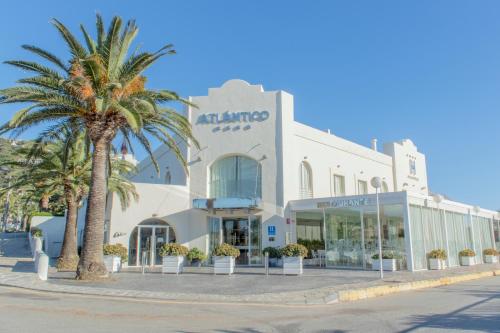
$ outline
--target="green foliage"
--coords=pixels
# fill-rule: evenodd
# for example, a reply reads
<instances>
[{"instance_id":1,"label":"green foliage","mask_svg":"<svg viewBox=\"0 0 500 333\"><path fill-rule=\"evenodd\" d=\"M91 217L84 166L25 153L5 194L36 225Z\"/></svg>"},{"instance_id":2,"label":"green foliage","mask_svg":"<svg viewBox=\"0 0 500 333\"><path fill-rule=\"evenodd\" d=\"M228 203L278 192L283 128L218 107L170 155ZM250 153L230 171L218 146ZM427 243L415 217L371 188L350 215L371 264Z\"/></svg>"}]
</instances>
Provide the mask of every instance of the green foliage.
<instances>
[{"instance_id":1,"label":"green foliage","mask_svg":"<svg viewBox=\"0 0 500 333\"><path fill-rule=\"evenodd\" d=\"M174 243L166 243L161 246L159 253L162 257L165 256L186 256L189 252L188 248L180 244Z\"/></svg>"},{"instance_id":2,"label":"green foliage","mask_svg":"<svg viewBox=\"0 0 500 333\"><path fill-rule=\"evenodd\" d=\"M474 251L471 249L465 249L461 251L460 250L459 255L461 257L475 257L475 251Z\"/></svg>"},{"instance_id":3,"label":"green foliage","mask_svg":"<svg viewBox=\"0 0 500 333\"><path fill-rule=\"evenodd\" d=\"M303 257L307 257L308 253L308 249L303 245L294 243L291 243L280 249L280 251L282 256L290 257L294 257L298 256Z\"/></svg>"},{"instance_id":4,"label":"green foliage","mask_svg":"<svg viewBox=\"0 0 500 333\"><path fill-rule=\"evenodd\" d=\"M64 212L62 215L55 215L54 213L50 212L43 212L38 211L34 212L31 212L30 215L31 217L38 216L64 216Z\"/></svg>"},{"instance_id":5,"label":"green foliage","mask_svg":"<svg viewBox=\"0 0 500 333\"><path fill-rule=\"evenodd\" d=\"M118 256L121 258L121 262L123 262L127 261L128 257L128 250L123 245L118 243L119 244L105 244L103 247L103 254L106 255L111 255Z\"/></svg>"},{"instance_id":6,"label":"green foliage","mask_svg":"<svg viewBox=\"0 0 500 333\"><path fill-rule=\"evenodd\" d=\"M33 238L34 237L42 237L43 235L43 234L42 230L36 227L32 227L34 228L31 228L30 232Z\"/></svg>"},{"instance_id":7,"label":"green foliage","mask_svg":"<svg viewBox=\"0 0 500 333\"><path fill-rule=\"evenodd\" d=\"M436 259L446 260L447 258L447 254L445 250L443 249L434 249L436 250L432 250L428 255L429 258Z\"/></svg>"},{"instance_id":8,"label":"green foliage","mask_svg":"<svg viewBox=\"0 0 500 333\"><path fill-rule=\"evenodd\" d=\"M382 252L382 259L400 259L400 255L399 255L392 251ZM372 259L378 260L379 258L379 254L377 253L372 256Z\"/></svg>"},{"instance_id":9,"label":"green foliage","mask_svg":"<svg viewBox=\"0 0 500 333\"><path fill-rule=\"evenodd\" d=\"M188 253L187 254L187 259L191 261L197 260L202 261L204 261L207 257L204 252L203 252L199 249L195 247L191 249L190 249Z\"/></svg>"},{"instance_id":10,"label":"green foliage","mask_svg":"<svg viewBox=\"0 0 500 333\"><path fill-rule=\"evenodd\" d=\"M325 250L325 244L323 240L318 240L316 239L312 240L306 239L302 239L298 238L297 243L302 245L306 247L309 255L312 255L312 251L323 250Z\"/></svg>"},{"instance_id":11,"label":"green foliage","mask_svg":"<svg viewBox=\"0 0 500 333\"><path fill-rule=\"evenodd\" d=\"M262 250L263 256L267 251L269 254L269 258L281 258L281 252L279 248L275 247L267 247Z\"/></svg>"},{"instance_id":12,"label":"green foliage","mask_svg":"<svg viewBox=\"0 0 500 333\"><path fill-rule=\"evenodd\" d=\"M215 247L212 253L213 256L231 256L235 258L239 257L240 253L240 250L231 245L230 245L226 243L223 243Z\"/></svg>"},{"instance_id":13,"label":"green foliage","mask_svg":"<svg viewBox=\"0 0 500 333\"><path fill-rule=\"evenodd\" d=\"M489 249L484 249L483 254L483 255L498 256L499 254L500 253L496 250L492 248L487 248Z\"/></svg>"}]
</instances>

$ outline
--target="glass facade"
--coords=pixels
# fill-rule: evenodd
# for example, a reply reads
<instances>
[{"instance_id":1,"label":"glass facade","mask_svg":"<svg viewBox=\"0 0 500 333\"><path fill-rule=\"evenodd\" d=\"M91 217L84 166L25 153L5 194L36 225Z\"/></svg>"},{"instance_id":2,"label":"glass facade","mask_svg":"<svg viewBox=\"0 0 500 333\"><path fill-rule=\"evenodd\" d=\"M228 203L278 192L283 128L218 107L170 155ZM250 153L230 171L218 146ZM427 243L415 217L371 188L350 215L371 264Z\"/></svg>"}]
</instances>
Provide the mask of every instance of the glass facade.
<instances>
[{"instance_id":1,"label":"glass facade","mask_svg":"<svg viewBox=\"0 0 500 333\"><path fill-rule=\"evenodd\" d=\"M255 160L242 156L229 156L215 162L210 169L210 177L209 186L211 198L261 198L261 165Z\"/></svg>"},{"instance_id":2,"label":"glass facade","mask_svg":"<svg viewBox=\"0 0 500 333\"><path fill-rule=\"evenodd\" d=\"M500 250L500 220L493 220L493 226L494 238L497 251L498 250Z\"/></svg>"}]
</instances>

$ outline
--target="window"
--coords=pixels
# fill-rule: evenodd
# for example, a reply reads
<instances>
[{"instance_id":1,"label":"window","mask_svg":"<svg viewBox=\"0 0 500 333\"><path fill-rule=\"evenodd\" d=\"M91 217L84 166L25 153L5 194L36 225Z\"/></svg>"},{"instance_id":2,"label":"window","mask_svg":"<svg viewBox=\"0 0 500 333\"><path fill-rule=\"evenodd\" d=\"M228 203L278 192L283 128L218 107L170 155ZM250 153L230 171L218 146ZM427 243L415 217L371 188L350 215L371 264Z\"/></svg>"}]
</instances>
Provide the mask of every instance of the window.
<instances>
[{"instance_id":1,"label":"window","mask_svg":"<svg viewBox=\"0 0 500 333\"><path fill-rule=\"evenodd\" d=\"M382 181L382 184L381 189L382 193L386 193L389 192L387 183L384 181Z\"/></svg>"},{"instance_id":2,"label":"window","mask_svg":"<svg viewBox=\"0 0 500 333\"><path fill-rule=\"evenodd\" d=\"M335 196L345 196L345 177L340 175L334 175L334 192Z\"/></svg>"},{"instance_id":3,"label":"window","mask_svg":"<svg viewBox=\"0 0 500 333\"><path fill-rule=\"evenodd\" d=\"M411 175L415 176L416 174L416 161L414 159L410 158L409 163L409 169L410 175Z\"/></svg>"},{"instance_id":4,"label":"window","mask_svg":"<svg viewBox=\"0 0 500 333\"><path fill-rule=\"evenodd\" d=\"M211 198L261 198L261 165L256 161L250 158L242 156L230 156L216 161L210 168L210 176L209 186Z\"/></svg>"},{"instance_id":5,"label":"window","mask_svg":"<svg viewBox=\"0 0 500 333\"><path fill-rule=\"evenodd\" d=\"M300 185L299 194L301 199L305 199L314 197L313 196L312 177L312 172L310 167L308 163L303 161L300 165Z\"/></svg>"},{"instance_id":6,"label":"window","mask_svg":"<svg viewBox=\"0 0 500 333\"><path fill-rule=\"evenodd\" d=\"M171 184L171 173L168 167L166 168L165 179L165 184Z\"/></svg>"},{"instance_id":7,"label":"window","mask_svg":"<svg viewBox=\"0 0 500 333\"><path fill-rule=\"evenodd\" d=\"M368 194L368 189L367 182L362 180L358 180L358 193L359 195Z\"/></svg>"}]
</instances>

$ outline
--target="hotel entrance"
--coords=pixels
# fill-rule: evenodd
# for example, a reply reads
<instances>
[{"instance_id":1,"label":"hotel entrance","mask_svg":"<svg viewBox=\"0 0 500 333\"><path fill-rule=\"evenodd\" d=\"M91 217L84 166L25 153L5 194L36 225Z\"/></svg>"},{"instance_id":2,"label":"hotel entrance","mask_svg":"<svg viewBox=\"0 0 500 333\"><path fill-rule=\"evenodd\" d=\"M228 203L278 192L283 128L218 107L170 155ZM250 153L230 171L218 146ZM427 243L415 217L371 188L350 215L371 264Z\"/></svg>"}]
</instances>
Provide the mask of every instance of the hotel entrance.
<instances>
[{"instance_id":1,"label":"hotel entrance","mask_svg":"<svg viewBox=\"0 0 500 333\"><path fill-rule=\"evenodd\" d=\"M129 266L140 266L145 265L147 266L162 265L162 258L160 255L160 248L166 243L175 243L175 231L165 222L158 220L151 221L149 220L138 225L131 234L129 248Z\"/></svg>"},{"instance_id":2,"label":"hotel entrance","mask_svg":"<svg viewBox=\"0 0 500 333\"><path fill-rule=\"evenodd\" d=\"M209 252L211 253L216 246L222 243L226 243L232 245L240 250L240 256L236 260L236 265L258 265L262 264L261 244L261 218L253 215L248 217L209 217L208 219L210 234Z\"/></svg>"}]
</instances>

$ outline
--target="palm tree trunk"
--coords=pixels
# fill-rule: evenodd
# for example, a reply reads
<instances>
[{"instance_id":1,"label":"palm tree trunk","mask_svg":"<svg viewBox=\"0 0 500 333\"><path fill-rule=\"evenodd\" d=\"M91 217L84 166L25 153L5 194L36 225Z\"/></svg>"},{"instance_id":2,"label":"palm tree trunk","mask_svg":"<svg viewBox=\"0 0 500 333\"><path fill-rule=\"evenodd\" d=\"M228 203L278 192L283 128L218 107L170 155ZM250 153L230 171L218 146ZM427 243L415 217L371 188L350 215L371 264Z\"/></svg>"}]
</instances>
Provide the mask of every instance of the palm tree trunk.
<instances>
[{"instance_id":1,"label":"palm tree trunk","mask_svg":"<svg viewBox=\"0 0 500 333\"><path fill-rule=\"evenodd\" d=\"M67 212L65 230L63 242L60 257L58 258L57 265L58 270L63 271L75 271L77 267L79 258L77 248L77 222L78 204L74 194L73 194L71 189L67 189L65 194L67 206Z\"/></svg>"},{"instance_id":2,"label":"palm tree trunk","mask_svg":"<svg viewBox=\"0 0 500 333\"><path fill-rule=\"evenodd\" d=\"M103 262L104 221L105 217L105 207L107 190L106 183L106 169L108 154L109 141L104 136L94 141L94 149L92 159L92 167L89 194L86 210L86 216L83 240L83 246L79 263L78 265L76 278L82 280L90 280L104 278L108 276L106 268Z\"/></svg>"}]
</instances>

